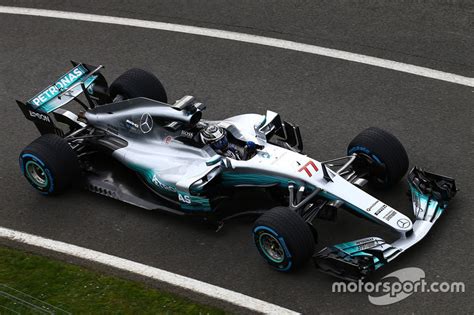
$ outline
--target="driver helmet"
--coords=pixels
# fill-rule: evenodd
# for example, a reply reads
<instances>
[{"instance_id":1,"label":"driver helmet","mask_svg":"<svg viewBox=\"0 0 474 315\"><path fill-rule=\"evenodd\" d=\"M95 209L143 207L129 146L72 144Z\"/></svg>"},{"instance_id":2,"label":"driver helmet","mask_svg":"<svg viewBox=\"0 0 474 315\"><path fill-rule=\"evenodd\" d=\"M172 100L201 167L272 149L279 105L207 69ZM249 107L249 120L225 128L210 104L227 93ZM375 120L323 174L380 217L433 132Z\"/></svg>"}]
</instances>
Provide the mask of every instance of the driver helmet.
<instances>
[{"instance_id":1,"label":"driver helmet","mask_svg":"<svg viewBox=\"0 0 474 315\"><path fill-rule=\"evenodd\" d=\"M223 151L227 148L228 142L225 129L221 127L214 125L209 125L200 131L200 135L202 142L211 146L215 150Z\"/></svg>"}]
</instances>

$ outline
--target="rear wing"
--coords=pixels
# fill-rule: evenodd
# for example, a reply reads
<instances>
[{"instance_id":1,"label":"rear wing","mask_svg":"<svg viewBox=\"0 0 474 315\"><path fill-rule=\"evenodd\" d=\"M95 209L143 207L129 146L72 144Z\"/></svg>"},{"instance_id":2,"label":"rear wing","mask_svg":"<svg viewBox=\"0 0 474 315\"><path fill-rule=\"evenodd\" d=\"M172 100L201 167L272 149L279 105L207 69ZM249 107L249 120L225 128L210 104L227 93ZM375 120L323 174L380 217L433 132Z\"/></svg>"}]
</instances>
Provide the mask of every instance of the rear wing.
<instances>
[{"instance_id":1,"label":"rear wing","mask_svg":"<svg viewBox=\"0 0 474 315\"><path fill-rule=\"evenodd\" d=\"M96 105L110 102L108 94L108 86L106 81L100 70L104 66L93 66L86 64L71 61L74 67L60 77L52 84L31 98L25 103L17 100L18 105L24 114L26 118L34 122L41 134L52 133L63 134L55 126L50 113L52 113L57 120L70 125L70 122L77 126L77 119L70 117L78 116L70 112L59 109L75 99L84 109L88 110L95 107ZM83 92L88 104L82 101L78 98Z\"/></svg>"}]
</instances>

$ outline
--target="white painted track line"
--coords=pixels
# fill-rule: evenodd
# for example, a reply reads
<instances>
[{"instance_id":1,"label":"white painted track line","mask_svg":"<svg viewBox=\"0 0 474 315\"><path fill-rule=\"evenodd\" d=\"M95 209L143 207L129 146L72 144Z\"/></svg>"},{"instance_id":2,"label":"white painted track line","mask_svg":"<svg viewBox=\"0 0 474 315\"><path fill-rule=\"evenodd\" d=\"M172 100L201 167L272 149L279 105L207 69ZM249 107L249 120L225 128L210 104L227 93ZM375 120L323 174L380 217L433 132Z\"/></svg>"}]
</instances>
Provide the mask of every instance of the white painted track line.
<instances>
[{"instance_id":1,"label":"white painted track line","mask_svg":"<svg viewBox=\"0 0 474 315\"><path fill-rule=\"evenodd\" d=\"M126 271L160 281L169 284L173 286L182 288L226 302L249 310L255 312L267 314L300 314L294 311L230 290L160 269L100 252L69 244L6 228L0 227L0 238L22 243L68 255Z\"/></svg>"},{"instance_id":2,"label":"white painted track line","mask_svg":"<svg viewBox=\"0 0 474 315\"><path fill-rule=\"evenodd\" d=\"M160 22L118 17L63 11L18 7L4 6L0 6L0 13L45 17L110 24L129 26L197 35L230 40L267 46L296 51L354 62L383 68L429 78L453 83L467 86L474 87L474 78L468 77L404 63L333 49L291 41L242 33L200 27Z\"/></svg>"}]
</instances>

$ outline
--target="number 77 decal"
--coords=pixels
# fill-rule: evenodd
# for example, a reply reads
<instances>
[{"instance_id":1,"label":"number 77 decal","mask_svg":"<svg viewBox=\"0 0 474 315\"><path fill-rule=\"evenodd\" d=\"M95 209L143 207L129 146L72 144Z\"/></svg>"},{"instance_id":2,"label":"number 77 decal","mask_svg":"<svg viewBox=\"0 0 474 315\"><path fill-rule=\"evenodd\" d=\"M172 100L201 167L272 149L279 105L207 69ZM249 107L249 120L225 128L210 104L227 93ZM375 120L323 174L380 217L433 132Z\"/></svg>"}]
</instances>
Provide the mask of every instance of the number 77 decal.
<instances>
[{"instance_id":1,"label":"number 77 decal","mask_svg":"<svg viewBox=\"0 0 474 315\"><path fill-rule=\"evenodd\" d=\"M309 177L312 177L312 174L309 168L309 166L312 166L315 172L319 171L318 170L318 169L314 162L310 160L299 169L298 172L302 172L304 170Z\"/></svg>"}]
</instances>

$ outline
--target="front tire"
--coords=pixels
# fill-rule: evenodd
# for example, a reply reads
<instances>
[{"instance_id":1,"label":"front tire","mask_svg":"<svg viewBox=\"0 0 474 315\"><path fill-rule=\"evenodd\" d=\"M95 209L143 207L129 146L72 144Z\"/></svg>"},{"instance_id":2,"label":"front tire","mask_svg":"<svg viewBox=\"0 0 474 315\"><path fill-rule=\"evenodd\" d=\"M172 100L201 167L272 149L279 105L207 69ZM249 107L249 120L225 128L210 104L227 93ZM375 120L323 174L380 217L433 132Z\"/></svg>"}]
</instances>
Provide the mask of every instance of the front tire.
<instances>
[{"instance_id":1,"label":"front tire","mask_svg":"<svg viewBox=\"0 0 474 315\"><path fill-rule=\"evenodd\" d=\"M373 127L364 130L352 140L348 146L348 155L357 154L359 159L353 165L356 171L363 172L365 171L369 173L369 181L373 186L381 188L388 188L399 182L401 178L405 175L408 169L409 163L408 157L405 149L399 140L395 136L388 132L379 128Z\"/></svg>"},{"instance_id":2,"label":"front tire","mask_svg":"<svg viewBox=\"0 0 474 315\"><path fill-rule=\"evenodd\" d=\"M276 207L265 213L256 220L253 230L254 241L260 254L265 260L269 264L278 271L288 271L293 270L301 266L308 261L315 251L315 240L312 232L306 222L295 212L285 207Z\"/></svg>"},{"instance_id":3,"label":"front tire","mask_svg":"<svg viewBox=\"0 0 474 315\"><path fill-rule=\"evenodd\" d=\"M54 134L46 134L39 137L26 147L20 154L19 160L21 170L27 180L36 190L45 195L53 195L62 193L76 181L78 181L80 176L80 168L76 153L69 145L66 140Z\"/></svg>"}]
</instances>

